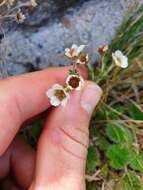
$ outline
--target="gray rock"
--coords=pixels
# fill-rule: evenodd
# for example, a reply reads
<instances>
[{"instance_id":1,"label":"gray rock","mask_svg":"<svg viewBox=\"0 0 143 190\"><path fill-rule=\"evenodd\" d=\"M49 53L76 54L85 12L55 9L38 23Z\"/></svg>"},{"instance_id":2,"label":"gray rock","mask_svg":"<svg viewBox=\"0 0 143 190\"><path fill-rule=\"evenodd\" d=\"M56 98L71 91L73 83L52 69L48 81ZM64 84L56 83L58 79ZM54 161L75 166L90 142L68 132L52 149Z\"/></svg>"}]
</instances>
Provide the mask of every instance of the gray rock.
<instances>
[{"instance_id":1,"label":"gray rock","mask_svg":"<svg viewBox=\"0 0 143 190\"><path fill-rule=\"evenodd\" d=\"M28 28L29 30L29 26L34 28L35 30L38 27L42 26L50 22L51 20L51 22L55 19L59 18L63 15L66 10L66 9L79 3L79 2L81 3L84 1L82 0L47 0L39 0L37 1L38 5L37 7L29 10L28 8L27 13L27 15L26 13L27 19L23 25L22 25L24 30L25 26L27 30Z\"/></svg>"},{"instance_id":2,"label":"gray rock","mask_svg":"<svg viewBox=\"0 0 143 190\"><path fill-rule=\"evenodd\" d=\"M60 19L54 19L52 23L43 23L39 26L38 22L35 30L31 30L30 26L23 29L23 26L18 29L19 30L8 32L6 39L2 41L1 46L1 51L3 51L4 61L4 65L1 72L6 73L5 70L8 72L8 75L14 75L41 69L51 66L65 65L70 63L69 62L64 55L64 48L69 47L74 43L79 44L84 44L88 45L86 49L90 56L93 64L97 58L97 46L109 43L114 35L117 27L121 24L124 15L132 1L132 0L127 1L125 0L90 0L80 4L72 8L67 9L63 16L57 18ZM28 23L24 24L28 26ZM6 68L3 70L4 66ZM43 15L40 16L43 18ZM36 22L34 25L36 26Z\"/></svg>"}]
</instances>

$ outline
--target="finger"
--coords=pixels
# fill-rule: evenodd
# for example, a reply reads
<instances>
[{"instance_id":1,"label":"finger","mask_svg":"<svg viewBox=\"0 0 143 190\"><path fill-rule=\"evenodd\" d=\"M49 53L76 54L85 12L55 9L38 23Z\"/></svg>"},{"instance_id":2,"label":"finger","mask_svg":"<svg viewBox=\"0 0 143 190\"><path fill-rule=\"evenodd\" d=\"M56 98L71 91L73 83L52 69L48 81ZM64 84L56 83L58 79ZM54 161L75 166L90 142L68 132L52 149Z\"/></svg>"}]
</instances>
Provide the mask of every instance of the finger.
<instances>
[{"instance_id":1,"label":"finger","mask_svg":"<svg viewBox=\"0 0 143 190\"><path fill-rule=\"evenodd\" d=\"M23 122L29 118L34 116L47 109L50 105L48 99L45 95L45 93L49 87L51 87L54 83L58 83L63 84L67 75L68 71L70 67L62 68L56 68L48 69L44 71L35 72L30 74L27 74L16 77L12 77L8 79L0 81L0 137L0 155L2 155L17 132L20 126ZM85 75L85 69L84 69L80 67L80 71Z\"/></svg>"},{"instance_id":2,"label":"finger","mask_svg":"<svg viewBox=\"0 0 143 190\"><path fill-rule=\"evenodd\" d=\"M26 144L23 140L18 137L16 137L16 138L9 148L8 149L3 156L0 157L0 179L6 178L9 174L11 174L13 178L21 188L26 189L29 187L32 181L34 171L35 167L35 153L31 148L30 146ZM5 185L9 183L5 183L4 183ZM7 182L7 180L5 181Z\"/></svg>"},{"instance_id":3,"label":"finger","mask_svg":"<svg viewBox=\"0 0 143 190\"><path fill-rule=\"evenodd\" d=\"M77 189L81 189L81 190L85 188L84 178L85 166L88 144L88 128L91 115L94 108L98 102L100 98L101 94L101 89L97 85L92 82L87 82L83 90L79 92L75 91L71 94L71 98L66 107L59 107L53 110L49 116L46 125L42 134L39 141L37 159L36 170L36 174L35 179L32 186L30 190L57 190L55 189L62 190L68 189L69 190Z\"/></svg>"}]
</instances>

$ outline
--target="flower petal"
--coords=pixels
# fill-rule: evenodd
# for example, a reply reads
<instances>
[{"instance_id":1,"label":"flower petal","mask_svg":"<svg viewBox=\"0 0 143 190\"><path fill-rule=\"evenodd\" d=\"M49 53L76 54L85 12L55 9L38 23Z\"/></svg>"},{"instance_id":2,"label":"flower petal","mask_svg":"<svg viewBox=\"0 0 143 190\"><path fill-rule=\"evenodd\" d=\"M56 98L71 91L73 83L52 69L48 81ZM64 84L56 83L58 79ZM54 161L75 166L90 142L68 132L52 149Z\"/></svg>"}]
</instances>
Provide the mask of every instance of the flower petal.
<instances>
[{"instance_id":1,"label":"flower petal","mask_svg":"<svg viewBox=\"0 0 143 190\"><path fill-rule=\"evenodd\" d=\"M78 48L79 47L75 44L73 44L71 48L72 49L73 49L77 50Z\"/></svg>"},{"instance_id":2,"label":"flower petal","mask_svg":"<svg viewBox=\"0 0 143 190\"><path fill-rule=\"evenodd\" d=\"M59 99L58 99L54 96L52 96L50 100L51 105L55 106L59 106L61 103Z\"/></svg>"},{"instance_id":3,"label":"flower petal","mask_svg":"<svg viewBox=\"0 0 143 190\"><path fill-rule=\"evenodd\" d=\"M52 88L55 90L57 89L61 90L59 89L63 89L63 86L58 84L54 84Z\"/></svg>"},{"instance_id":4,"label":"flower petal","mask_svg":"<svg viewBox=\"0 0 143 190\"><path fill-rule=\"evenodd\" d=\"M119 58L123 56L124 56L122 52L120 50L116 50L115 52L115 56Z\"/></svg>"},{"instance_id":5,"label":"flower petal","mask_svg":"<svg viewBox=\"0 0 143 190\"><path fill-rule=\"evenodd\" d=\"M67 48L66 47L65 52L69 52L70 50L71 49Z\"/></svg>"},{"instance_id":6,"label":"flower petal","mask_svg":"<svg viewBox=\"0 0 143 190\"><path fill-rule=\"evenodd\" d=\"M122 68L127 68L128 66L128 60L127 56L125 56L120 50L116 50L118 51L115 51L115 53L112 53L112 56L113 60L117 66L121 67Z\"/></svg>"},{"instance_id":7,"label":"flower petal","mask_svg":"<svg viewBox=\"0 0 143 190\"><path fill-rule=\"evenodd\" d=\"M121 67L123 68L127 68L128 66L128 58L124 56L123 60L122 61Z\"/></svg>"},{"instance_id":8,"label":"flower petal","mask_svg":"<svg viewBox=\"0 0 143 190\"><path fill-rule=\"evenodd\" d=\"M80 80L79 87L75 89L78 91L80 90L84 87L84 83L85 83L83 78L81 77L80 76Z\"/></svg>"},{"instance_id":9,"label":"flower petal","mask_svg":"<svg viewBox=\"0 0 143 190\"><path fill-rule=\"evenodd\" d=\"M77 50L77 52L78 54L82 52L85 47L85 45L80 45Z\"/></svg>"},{"instance_id":10,"label":"flower petal","mask_svg":"<svg viewBox=\"0 0 143 190\"><path fill-rule=\"evenodd\" d=\"M61 103L62 106L66 106L67 102L67 99L64 99Z\"/></svg>"},{"instance_id":11,"label":"flower petal","mask_svg":"<svg viewBox=\"0 0 143 190\"><path fill-rule=\"evenodd\" d=\"M117 58L115 54L116 53L112 53L112 58L114 62L117 66L120 66L120 63Z\"/></svg>"},{"instance_id":12,"label":"flower petal","mask_svg":"<svg viewBox=\"0 0 143 190\"><path fill-rule=\"evenodd\" d=\"M46 92L46 94L50 99L54 94L54 90L52 88L50 89Z\"/></svg>"}]
</instances>

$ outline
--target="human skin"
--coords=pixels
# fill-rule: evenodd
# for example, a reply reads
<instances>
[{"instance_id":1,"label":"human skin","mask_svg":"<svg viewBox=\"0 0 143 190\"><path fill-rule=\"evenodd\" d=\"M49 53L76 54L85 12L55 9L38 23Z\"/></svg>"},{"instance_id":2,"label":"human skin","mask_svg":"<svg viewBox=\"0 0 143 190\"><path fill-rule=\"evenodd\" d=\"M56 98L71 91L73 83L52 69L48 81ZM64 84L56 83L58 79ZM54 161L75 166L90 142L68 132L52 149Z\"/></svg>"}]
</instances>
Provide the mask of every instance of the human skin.
<instances>
[{"instance_id":1,"label":"human skin","mask_svg":"<svg viewBox=\"0 0 143 190\"><path fill-rule=\"evenodd\" d=\"M100 88L95 83L86 80L87 74L86 70L84 66L79 66L78 68L85 81L85 85L83 89L79 91L73 91L70 96L70 99L65 107L60 106L58 107L52 107L45 93L53 84L57 83L62 85L65 81L70 67L58 68L50 68L45 70L8 78L0 81L0 185L0 189L7 190L56 190L85 190L85 167L87 152L89 137L88 138L89 133L88 128L92 112L100 99L102 92ZM47 119L39 140L36 152L20 138L17 134L22 125L30 119L40 114L48 109Z\"/></svg>"}]
</instances>

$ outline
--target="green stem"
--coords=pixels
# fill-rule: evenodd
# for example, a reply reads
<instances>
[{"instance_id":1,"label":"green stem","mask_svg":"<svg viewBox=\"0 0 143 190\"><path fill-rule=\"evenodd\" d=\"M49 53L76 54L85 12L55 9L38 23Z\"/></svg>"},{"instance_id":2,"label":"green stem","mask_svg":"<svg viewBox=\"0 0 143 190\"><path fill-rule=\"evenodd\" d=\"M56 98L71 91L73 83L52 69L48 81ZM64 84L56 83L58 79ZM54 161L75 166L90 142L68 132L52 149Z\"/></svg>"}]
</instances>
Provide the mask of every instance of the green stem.
<instances>
[{"instance_id":1,"label":"green stem","mask_svg":"<svg viewBox=\"0 0 143 190\"><path fill-rule=\"evenodd\" d=\"M76 72L77 70L77 66L76 62L73 62L73 72Z\"/></svg>"},{"instance_id":2,"label":"green stem","mask_svg":"<svg viewBox=\"0 0 143 190\"><path fill-rule=\"evenodd\" d=\"M101 79L100 76L96 82L98 84L111 72L114 67L114 65L112 63L111 65L106 72L105 72L101 75Z\"/></svg>"},{"instance_id":3,"label":"green stem","mask_svg":"<svg viewBox=\"0 0 143 190\"><path fill-rule=\"evenodd\" d=\"M100 65L101 63L101 71L103 74L103 72L105 68L104 57L106 56L102 55L101 58Z\"/></svg>"},{"instance_id":4,"label":"green stem","mask_svg":"<svg viewBox=\"0 0 143 190\"><path fill-rule=\"evenodd\" d=\"M88 71L88 79L94 81L95 79L94 71L93 64L92 66L89 62L87 65Z\"/></svg>"}]
</instances>

